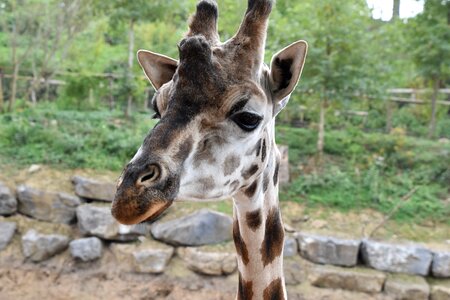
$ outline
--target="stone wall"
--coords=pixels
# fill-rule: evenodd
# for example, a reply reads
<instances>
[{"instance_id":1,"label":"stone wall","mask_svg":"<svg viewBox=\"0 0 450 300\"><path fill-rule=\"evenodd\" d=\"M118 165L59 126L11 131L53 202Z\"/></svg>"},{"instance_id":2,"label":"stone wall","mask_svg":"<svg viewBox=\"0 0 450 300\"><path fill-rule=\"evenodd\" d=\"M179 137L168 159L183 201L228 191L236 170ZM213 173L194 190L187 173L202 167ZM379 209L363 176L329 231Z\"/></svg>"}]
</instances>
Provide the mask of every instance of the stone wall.
<instances>
[{"instance_id":1,"label":"stone wall","mask_svg":"<svg viewBox=\"0 0 450 300\"><path fill-rule=\"evenodd\" d=\"M55 224L44 230L35 225L23 226L20 235L21 256L29 263L39 264L64 252L69 252L74 262L85 262L98 261L107 250L111 252L120 260L120 268L132 273L160 274L166 271L174 257L180 258L186 268L196 273L208 276L225 276L236 273L237 266L231 236L232 219L228 215L205 209L168 221L163 219L151 225L145 224L126 226L117 223L110 214L110 203L114 195L115 184L100 182L87 178L75 177L73 181L75 194L52 193L22 185L13 189L0 182L0 223L0 251L5 251L13 238L17 235L18 220L35 220L33 224ZM334 291L351 291L379 299L450 299L450 252L432 250L414 243L395 244L378 241L345 239L302 232L287 235L284 248L286 281L291 299L301 299L295 291L306 283L320 289Z\"/></svg>"}]
</instances>

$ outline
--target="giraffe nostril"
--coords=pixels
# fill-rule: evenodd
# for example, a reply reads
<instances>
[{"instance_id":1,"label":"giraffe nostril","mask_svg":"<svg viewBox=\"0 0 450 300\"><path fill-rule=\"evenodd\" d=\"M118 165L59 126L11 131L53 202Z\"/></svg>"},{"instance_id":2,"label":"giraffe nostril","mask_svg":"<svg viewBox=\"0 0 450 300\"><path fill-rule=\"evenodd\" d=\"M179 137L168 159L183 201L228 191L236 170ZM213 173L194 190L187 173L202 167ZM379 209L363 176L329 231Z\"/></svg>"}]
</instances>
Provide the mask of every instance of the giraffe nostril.
<instances>
[{"instance_id":1,"label":"giraffe nostril","mask_svg":"<svg viewBox=\"0 0 450 300\"><path fill-rule=\"evenodd\" d=\"M156 165L150 165L147 172L141 176L138 180L138 184L141 185L145 185L150 184L156 181L160 176L160 170L158 166Z\"/></svg>"}]
</instances>

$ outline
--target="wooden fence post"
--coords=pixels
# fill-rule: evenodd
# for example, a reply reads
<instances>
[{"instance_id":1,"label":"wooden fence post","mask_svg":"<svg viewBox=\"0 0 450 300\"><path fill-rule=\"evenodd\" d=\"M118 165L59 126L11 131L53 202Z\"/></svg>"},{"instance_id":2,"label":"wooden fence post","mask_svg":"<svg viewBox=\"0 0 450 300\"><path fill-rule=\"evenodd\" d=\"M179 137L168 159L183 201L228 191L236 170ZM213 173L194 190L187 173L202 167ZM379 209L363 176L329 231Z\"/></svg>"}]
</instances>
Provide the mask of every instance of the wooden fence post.
<instances>
[{"instance_id":1,"label":"wooden fence post","mask_svg":"<svg viewBox=\"0 0 450 300\"><path fill-rule=\"evenodd\" d=\"M109 106L110 110L113 110L115 105L115 103L113 91L113 81L114 79L112 74L111 73L108 77L109 81Z\"/></svg>"},{"instance_id":2,"label":"wooden fence post","mask_svg":"<svg viewBox=\"0 0 450 300\"><path fill-rule=\"evenodd\" d=\"M392 129L392 119L393 109L392 104L390 100L390 98L385 98L386 112L386 133L390 133Z\"/></svg>"}]
</instances>

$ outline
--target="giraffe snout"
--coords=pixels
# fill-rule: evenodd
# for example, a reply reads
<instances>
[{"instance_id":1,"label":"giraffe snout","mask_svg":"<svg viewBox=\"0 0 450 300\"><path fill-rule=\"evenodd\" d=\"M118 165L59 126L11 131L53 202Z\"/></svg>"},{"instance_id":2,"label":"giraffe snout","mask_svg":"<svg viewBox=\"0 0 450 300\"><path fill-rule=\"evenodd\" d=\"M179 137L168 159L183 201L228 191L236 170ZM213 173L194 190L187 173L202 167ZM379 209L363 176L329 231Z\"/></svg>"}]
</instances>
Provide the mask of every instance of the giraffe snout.
<instances>
[{"instance_id":1,"label":"giraffe snout","mask_svg":"<svg viewBox=\"0 0 450 300\"><path fill-rule=\"evenodd\" d=\"M137 165L134 163L129 164L125 169L120 179L115 197L112 206L112 214L121 224L134 224L145 221L153 220L158 217L161 213L171 205L178 192L179 186L179 178L168 170L164 168L162 164L152 162L147 164Z\"/></svg>"}]
</instances>

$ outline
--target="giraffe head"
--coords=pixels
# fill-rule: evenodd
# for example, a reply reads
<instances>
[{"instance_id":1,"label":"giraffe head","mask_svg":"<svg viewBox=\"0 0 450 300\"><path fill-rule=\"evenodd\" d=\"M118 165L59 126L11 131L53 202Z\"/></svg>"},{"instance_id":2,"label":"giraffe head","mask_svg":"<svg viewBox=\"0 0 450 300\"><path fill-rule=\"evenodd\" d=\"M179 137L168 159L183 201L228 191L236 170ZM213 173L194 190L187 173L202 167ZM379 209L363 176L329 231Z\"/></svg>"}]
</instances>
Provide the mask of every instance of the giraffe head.
<instances>
[{"instance_id":1,"label":"giraffe head","mask_svg":"<svg viewBox=\"0 0 450 300\"><path fill-rule=\"evenodd\" d=\"M220 43L217 28L218 9L214 0L203 0L198 3L196 12L190 22L189 31L179 44L179 61L148 51L138 51L138 60L149 80L157 91L152 101L158 122L144 140L139 150L125 168L118 183L116 196L112 208L112 214L120 223L131 224L153 219L159 215L177 199L198 201L205 200L217 200L231 197L239 190L248 186L263 171L273 138L274 118L287 102L300 77L307 50L307 42L299 41L283 49L274 56L269 67L263 64L264 51L268 19L272 6L272 0L249 0L247 11L238 31L232 38L224 43Z\"/></svg>"}]
</instances>

